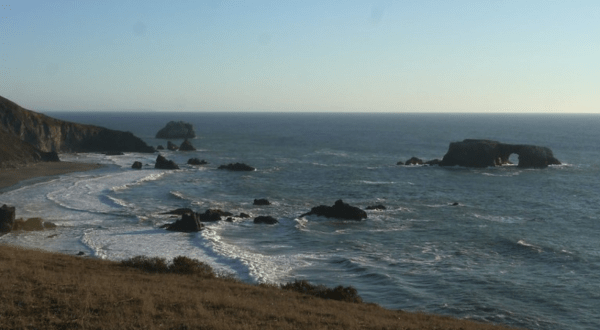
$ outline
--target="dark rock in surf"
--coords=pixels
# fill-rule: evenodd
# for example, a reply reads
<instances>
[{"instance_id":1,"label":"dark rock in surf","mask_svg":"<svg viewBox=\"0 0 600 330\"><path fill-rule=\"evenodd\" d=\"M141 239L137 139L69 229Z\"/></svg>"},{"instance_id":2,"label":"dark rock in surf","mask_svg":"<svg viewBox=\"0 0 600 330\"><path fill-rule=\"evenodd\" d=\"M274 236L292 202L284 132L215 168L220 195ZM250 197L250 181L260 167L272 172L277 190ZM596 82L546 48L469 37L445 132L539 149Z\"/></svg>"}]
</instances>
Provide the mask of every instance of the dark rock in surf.
<instances>
[{"instance_id":1,"label":"dark rock in surf","mask_svg":"<svg viewBox=\"0 0 600 330\"><path fill-rule=\"evenodd\" d=\"M386 210L386 207L384 205L378 204L380 205L376 205L368 206L367 205L366 210Z\"/></svg>"},{"instance_id":2,"label":"dark rock in surf","mask_svg":"<svg viewBox=\"0 0 600 330\"><path fill-rule=\"evenodd\" d=\"M271 205L271 203L266 199L254 199L253 205L263 206L266 205Z\"/></svg>"},{"instance_id":3,"label":"dark rock in surf","mask_svg":"<svg viewBox=\"0 0 600 330\"><path fill-rule=\"evenodd\" d=\"M132 168L135 169L141 169L143 165L142 164L141 162L137 161L136 161L132 164Z\"/></svg>"},{"instance_id":4,"label":"dark rock in surf","mask_svg":"<svg viewBox=\"0 0 600 330\"><path fill-rule=\"evenodd\" d=\"M241 214L237 217L242 218L250 218L250 215L249 215L245 213L239 213Z\"/></svg>"},{"instance_id":5,"label":"dark rock in surf","mask_svg":"<svg viewBox=\"0 0 600 330\"><path fill-rule=\"evenodd\" d=\"M13 227L15 220L15 207L11 207L4 204L0 209L0 233L7 233L11 231Z\"/></svg>"},{"instance_id":6,"label":"dark rock in surf","mask_svg":"<svg viewBox=\"0 0 600 330\"><path fill-rule=\"evenodd\" d=\"M427 165L432 166L436 166L440 164L441 162L441 160L439 159L432 159L434 160L430 160L424 163Z\"/></svg>"},{"instance_id":7,"label":"dark rock in surf","mask_svg":"<svg viewBox=\"0 0 600 330\"><path fill-rule=\"evenodd\" d=\"M396 165L401 165L399 166L404 165L404 162L400 161L398 161Z\"/></svg>"},{"instance_id":8,"label":"dark rock in surf","mask_svg":"<svg viewBox=\"0 0 600 330\"><path fill-rule=\"evenodd\" d=\"M415 157L413 157L406 161L404 165L423 165L423 163L424 163L422 159Z\"/></svg>"},{"instance_id":9,"label":"dark rock in surf","mask_svg":"<svg viewBox=\"0 0 600 330\"><path fill-rule=\"evenodd\" d=\"M109 156L119 156L124 155L124 153L119 151L107 151L109 152L105 152L102 154Z\"/></svg>"},{"instance_id":10,"label":"dark rock in surf","mask_svg":"<svg viewBox=\"0 0 600 330\"><path fill-rule=\"evenodd\" d=\"M204 165L208 164L208 162L204 160L201 160L197 158L192 158L187 161L187 164L192 165Z\"/></svg>"},{"instance_id":11,"label":"dark rock in surf","mask_svg":"<svg viewBox=\"0 0 600 330\"><path fill-rule=\"evenodd\" d=\"M191 214L189 213L183 214L181 219L173 223L161 226L161 228L165 228L166 230L184 232L197 232L203 229L204 225L201 223L199 218L197 214L192 212Z\"/></svg>"},{"instance_id":12,"label":"dark rock in surf","mask_svg":"<svg viewBox=\"0 0 600 330\"><path fill-rule=\"evenodd\" d=\"M186 140L180 145L179 150L182 151L196 151L196 149L191 143L188 139L184 139Z\"/></svg>"},{"instance_id":13,"label":"dark rock in surf","mask_svg":"<svg viewBox=\"0 0 600 330\"><path fill-rule=\"evenodd\" d=\"M231 163L227 165L222 165L217 168L221 170L238 171L253 171L257 170L255 168L243 163Z\"/></svg>"},{"instance_id":14,"label":"dark rock in surf","mask_svg":"<svg viewBox=\"0 0 600 330\"><path fill-rule=\"evenodd\" d=\"M167 160L164 156L160 155L159 154L156 160L155 167L155 168L160 169L179 169L178 165L171 160Z\"/></svg>"},{"instance_id":15,"label":"dark rock in surf","mask_svg":"<svg viewBox=\"0 0 600 330\"><path fill-rule=\"evenodd\" d=\"M171 121L163 128L156 133L156 138L165 139L176 139L195 138L196 134L194 130L193 125L189 123L181 121L175 122L177 121Z\"/></svg>"},{"instance_id":16,"label":"dark rock in surf","mask_svg":"<svg viewBox=\"0 0 600 330\"><path fill-rule=\"evenodd\" d=\"M233 214L229 212L223 211L219 209L207 209L204 214L197 213L197 215L202 222L209 222L220 221L222 217L226 217L233 216Z\"/></svg>"},{"instance_id":17,"label":"dark rock in surf","mask_svg":"<svg viewBox=\"0 0 600 330\"><path fill-rule=\"evenodd\" d=\"M254 219L254 223L257 224L274 224L278 223L278 220L270 216L259 216L255 218Z\"/></svg>"},{"instance_id":18,"label":"dark rock in surf","mask_svg":"<svg viewBox=\"0 0 600 330\"><path fill-rule=\"evenodd\" d=\"M170 141L168 141L167 144L167 149L173 151L174 151L178 150L178 146L173 143Z\"/></svg>"},{"instance_id":19,"label":"dark rock in surf","mask_svg":"<svg viewBox=\"0 0 600 330\"><path fill-rule=\"evenodd\" d=\"M509 158L511 154L517 154L519 160L518 167L527 168L544 168L550 165L561 165L560 161L554 157L552 152L549 148L530 145L504 144L496 141L486 140L467 139L460 142L452 142L442 160L440 166L486 167L501 166L510 163Z\"/></svg>"},{"instance_id":20,"label":"dark rock in surf","mask_svg":"<svg viewBox=\"0 0 600 330\"><path fill-rule=\"evenodd\" d=\"M322 205L312 208L310 212L300 215L303 217L308 215L312 215L323 216L329 218L333 218L355 220L359 220L368 218L366 212L357 207L349 206L351 205L344 203L341 199L335 202L334 206L326 206Z\"/></svg>"},{"instance_id":21,"label":"dark rock in surf","mask_svg":"<svg viewBox=\"0 0 600 330\"><path fill-rule=\"evenodd\" d=\"M157 150L164 150L165 149L162 145L158 145L156 149Z\"/></svg>"}]
</instances>

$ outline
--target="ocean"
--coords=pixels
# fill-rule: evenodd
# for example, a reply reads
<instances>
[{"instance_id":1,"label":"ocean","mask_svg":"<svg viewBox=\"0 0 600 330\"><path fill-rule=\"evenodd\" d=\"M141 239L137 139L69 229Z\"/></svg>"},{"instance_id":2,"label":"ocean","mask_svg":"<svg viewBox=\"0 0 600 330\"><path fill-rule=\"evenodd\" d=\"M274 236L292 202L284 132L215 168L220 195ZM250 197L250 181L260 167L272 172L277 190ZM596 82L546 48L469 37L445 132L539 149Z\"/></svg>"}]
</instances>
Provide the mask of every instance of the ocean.
<instances>
[{"instance_id":1,"label":"ocean","mask_svg":"<svg viewBox=\"0 0 600 330\"><path fill-rule=\"evenodd\" d=\"M92 171L30 180L0 194L0 203L17 207L17 217L41 217L60 226L51 236L49 232L13 233L0 237L0 242L71 254L81 251L94 257L116 260L142 255L170 258L182 255L202 260L220 272L232 274L248 283L280 283L301 279L331 287L341 285L355 287L363 299L391 309L426 312L532 329L600 329L600 203L600 115L518 114L434 114L212 113L170 113L50 112L56 118L132 132L154 147L167 142L153 137L171 119L192 122L199 137L191 141L197 152L161 151L163 155L181 165L176 171L154 169L155 154L127 153L119 157L96 154L60 154L63 161L100 163L107 166ZM542 169L524 169L513 166L480 169L456 167L396 166L414 156L427 160L444 157L450 143L468 138L484 139L549 147L563 164ZM168 232L158 226L176 220L163 212L187 206L199 212L216 208L236 214L271 215L280 221L275 225L259 225L246 218L206 224L206 229L198 233ZM382 203L387 210L367 211L368 219L359 222L300 215L319 205L333 205L337 199L361 208ZM258 169L253 172L231 172L216 169L220 165L241 161ZM208 160L208 166L185 165L192 157ZM273 205L253 206L253 199L267 198ZM143 162L143 170L130 169L134 160Z\"/></svg>"}]
</instances>

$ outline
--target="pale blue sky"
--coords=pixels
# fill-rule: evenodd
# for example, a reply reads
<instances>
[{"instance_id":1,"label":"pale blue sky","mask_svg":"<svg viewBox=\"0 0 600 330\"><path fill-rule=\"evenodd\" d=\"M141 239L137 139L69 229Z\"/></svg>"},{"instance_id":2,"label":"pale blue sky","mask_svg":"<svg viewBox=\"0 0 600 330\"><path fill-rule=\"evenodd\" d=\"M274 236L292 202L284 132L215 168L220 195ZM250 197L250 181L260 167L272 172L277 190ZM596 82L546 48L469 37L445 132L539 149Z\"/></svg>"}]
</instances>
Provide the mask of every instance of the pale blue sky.
<instances>
[{"instance_id":1,"label":"pale blue sky","mask_svg":"<svg viewBox=\"0 0 600 330\"><path fill-rule=\"evenodd\" d=\"M0 94L30 109L47 110L91 110L142 109L162 111L257 111L464 112L600 112L600 1L217 1L0 1Z\"/></svg>"}]
</instances>

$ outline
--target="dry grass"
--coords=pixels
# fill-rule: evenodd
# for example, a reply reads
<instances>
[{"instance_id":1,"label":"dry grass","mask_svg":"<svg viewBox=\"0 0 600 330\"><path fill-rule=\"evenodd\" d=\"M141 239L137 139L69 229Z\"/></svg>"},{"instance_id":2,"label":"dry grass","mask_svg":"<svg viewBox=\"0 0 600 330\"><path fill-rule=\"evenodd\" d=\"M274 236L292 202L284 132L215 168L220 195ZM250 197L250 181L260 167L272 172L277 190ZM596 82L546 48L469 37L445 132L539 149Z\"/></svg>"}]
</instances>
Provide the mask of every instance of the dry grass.
<instances>
[{"instance_id":1,"label":"dry grass","mask_svg":"<svg viewBox=\"0 0 600 330\"><path fill-rule=\"evenodd\" d=\"M319 298L282 289L272 285L252 285L215 277L211 269L201 262L182 257L169 263L159 259L139 257L123 263L77 257L0 245L0 329L464 329L507 329L502 327L430 315L387 310L373 304L352 303ZM300 281L289 284L308 291L313 290L309 284Z\"/></svg>"}]
</instances>

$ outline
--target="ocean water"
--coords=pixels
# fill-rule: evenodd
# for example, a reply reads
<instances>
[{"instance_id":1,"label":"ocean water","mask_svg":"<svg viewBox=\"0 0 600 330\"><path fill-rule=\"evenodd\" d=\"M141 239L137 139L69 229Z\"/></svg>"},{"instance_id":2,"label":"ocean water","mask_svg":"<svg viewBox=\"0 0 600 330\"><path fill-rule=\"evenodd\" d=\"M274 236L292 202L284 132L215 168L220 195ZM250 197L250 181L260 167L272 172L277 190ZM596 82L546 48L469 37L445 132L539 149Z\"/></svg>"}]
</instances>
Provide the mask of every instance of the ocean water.
<instances>
[{"instance_id":1,"label":"ocean water","mask_svg":"<svg viewBox=\"0 0 600 330\"><path fill-rule=\"evenodd\" d=\"M128 153L120 157L95 154L61 154L64 161L101 163L107 166L93 171L31 180L0 194L0 202L16 206L19 217L40 216L61 226L54 232L13 233L0 237L1 242L73 254L82 251L95 257L119 260L138 255L169 257L184 255L205 261L220 272L232 273L246 282L285 282L300 278L328 286L353 285L364 299L392 309L427 312L533 329L600 329L600 224L599 220L600 166L600 115L329 114L191 113L64 113L49 113L50 116L132 132L153 146L167 142L153 137L169 120L184 120L193 123L199 137L191 141L197 152L160 152L182 166L178 171L154 170L155 155ZM469 138L480 138L550 147L563 165L541 169L521 169L515 166L479 169L395 165L414 156L425 159L442 158L451 142ZM200 212L213 207L237 214L269 215L279 219L279 225L254 225L251 219L208 223L204 231L193 234L168 232L158 226L175 220L162 212L185 206ZM368 211L368 220L358 222L299 216L318 204L332 205L338 198L360 208L383 203L385 211ZM255 172L229 172L216 169L219 165L241 161L257 168ZM184 165L193 156L210 162L202 167ZM252 206L254 198L268 198L271 206ZM142 171L129 168L135 160L144 163Z\"/></svg>"}]
</instances>

